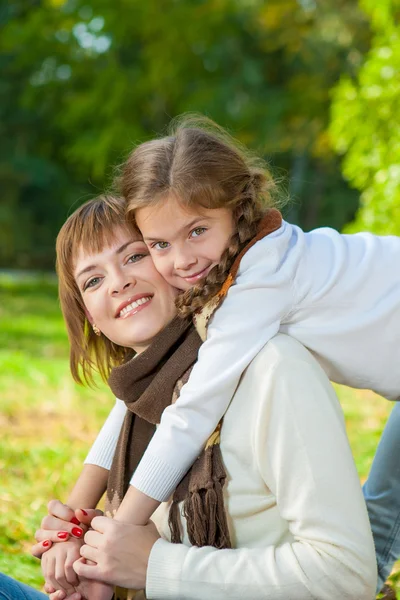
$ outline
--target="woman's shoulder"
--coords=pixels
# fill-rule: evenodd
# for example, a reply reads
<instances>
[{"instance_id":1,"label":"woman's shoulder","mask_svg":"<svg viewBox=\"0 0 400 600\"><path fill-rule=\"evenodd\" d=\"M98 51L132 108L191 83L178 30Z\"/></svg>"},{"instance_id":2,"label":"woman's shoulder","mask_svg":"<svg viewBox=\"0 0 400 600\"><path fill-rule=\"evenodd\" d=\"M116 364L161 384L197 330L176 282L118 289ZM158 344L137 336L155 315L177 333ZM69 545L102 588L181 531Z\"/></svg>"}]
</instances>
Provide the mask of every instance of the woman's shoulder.
<instances>
[{"instance_id":1,"label":"woman's shoulder","mask_svg":"<svg viewBox=\"0 0 400 600\"><path fill-rule=\"evenodd\" d=\"M287 408L304 407L314 403L316 398L320 410L333 410L342 420L342 412L334 389L325 372L310 351L295 339L285 334L279 333L267 342L249 366L242 380L245 389L251 388L253 396L257 396L256 402L258 409L275 404L279 405L280 409Z\"/></svg>"},{"instance_id":2,"label":"woman's shoulder","mask_svg":"<svg viewBox=\"0 0 400 600\"><path fill-rule=\"evenodd\" d=\"M280 366L284 366L291 361L300 361L308 364L313 367L316 366L317 370L322 370L318 363L309 350L308 350L299 342L294 338L288 335L282 333L278 333L266 343L255 358L253 362L261 362L268 365L270 370Z\"/></svg>"}]
</instances>

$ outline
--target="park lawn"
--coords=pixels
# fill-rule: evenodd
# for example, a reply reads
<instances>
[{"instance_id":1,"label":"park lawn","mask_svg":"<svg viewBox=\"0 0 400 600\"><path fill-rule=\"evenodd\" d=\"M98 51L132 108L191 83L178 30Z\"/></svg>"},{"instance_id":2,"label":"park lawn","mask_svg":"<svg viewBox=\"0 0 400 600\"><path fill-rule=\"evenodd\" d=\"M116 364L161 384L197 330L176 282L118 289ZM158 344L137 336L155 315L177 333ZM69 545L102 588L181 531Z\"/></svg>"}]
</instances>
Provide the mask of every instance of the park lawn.
<instances>
[{"instance_id":1,"label":"park lawn","mask_svg":"<svg viewBox=\"0 0 400 600\"><path fill-rule=\"evenodd\" d=\"M1 430L0 455L1 486L0 493L0 571L38 588L43 585L38 562L29 555L33 534L46 510L46 503L51 498L65 499L80 469L87 451L115 400L103 383L96 389L85 389L73 383L69 373L67 339L57 300L56 284L49 279L31 280L15 282L12 278L0 277L0 426ZM391 407L389 403L369 392L338 388L338 393L345 413L348 432L361 481L366 478L378 440ZM390 578L400 599L400 564Z\"/></svg>"}]
</instances>

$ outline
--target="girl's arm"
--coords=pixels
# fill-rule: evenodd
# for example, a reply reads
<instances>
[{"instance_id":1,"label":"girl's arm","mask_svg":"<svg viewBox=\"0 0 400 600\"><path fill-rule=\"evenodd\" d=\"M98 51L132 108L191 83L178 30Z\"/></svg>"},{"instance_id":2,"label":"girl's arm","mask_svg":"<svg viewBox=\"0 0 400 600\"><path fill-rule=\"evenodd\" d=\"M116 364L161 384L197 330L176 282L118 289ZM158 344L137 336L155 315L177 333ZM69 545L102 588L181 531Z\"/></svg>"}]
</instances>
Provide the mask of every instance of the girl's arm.
<instances>
[{"instance_id":1,"label":"girl's arm","mask_svg":"<svg viewBox=\"0 0 400 600\"><path fill-rule=\"evenodd\" d=\"M296 600L344 598L375 598L376 562L372 537L361 488L347 439L342 413L333 389L321 369L304 349L304 358L285 356L274 367L273 376L266 376L275 354L265 349L244 376L259 376L260 386L250 388L260 407L255 413L250 434L258 467L267 487L276 498L276 508L281 518L288 522L292 538L272 546L223 550L217 550L209 547L199 548L158 540L152 548L148 564L146 594L152 600L174 598L194 600L209 597L219 600L239 600L245 596L255 600L296 598ZM231 427L224 435L232 435L231 445L240 429ZM243 407L243 411L253 410L254 403L249 407Z\"/></svg>"},{"instance_id":2,"label":"girl's arm","mask_svg":"<svg viewBox=\"0 0 400 600\"><path fill-rule=\"evenodd\" d=\"M198 359L191 373L188 383L182 387L180 396L176 403L167 407L164 411L161 422L131 480L131 485L144 494L158 501L166 501L201 451L206 442L226 410L244 371L266 342L278 332L282 319L291 311L297 300L293 285L294 275L302 253L301 244L290 247L293 231L291 226L284 224L281 228L254 245L243 258L236 282L230 289L224 301L213 317L208 328L207 339L200 349Z\"/></svg>"}]
</instances>

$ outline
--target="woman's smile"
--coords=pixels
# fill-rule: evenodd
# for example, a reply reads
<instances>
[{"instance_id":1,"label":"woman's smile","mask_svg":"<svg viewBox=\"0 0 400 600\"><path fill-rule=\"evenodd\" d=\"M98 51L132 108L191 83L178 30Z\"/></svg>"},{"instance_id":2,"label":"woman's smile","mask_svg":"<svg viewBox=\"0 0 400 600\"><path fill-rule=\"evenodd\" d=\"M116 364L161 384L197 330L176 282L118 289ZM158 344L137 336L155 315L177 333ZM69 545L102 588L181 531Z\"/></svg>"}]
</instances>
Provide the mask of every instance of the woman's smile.
<instances>
[{"instance_id":1,"label":"woman's smile","mask_svg":"<svg viewBox=\"0 0 400 600\"><path fill-rule=\"evenodd\" d=\"M141 310L147 307L152 300L153 294L139 294L125 301L120 306L117 311L116 318L126 319L127 318L134 315Z\"/></svg>"}]
</instances>

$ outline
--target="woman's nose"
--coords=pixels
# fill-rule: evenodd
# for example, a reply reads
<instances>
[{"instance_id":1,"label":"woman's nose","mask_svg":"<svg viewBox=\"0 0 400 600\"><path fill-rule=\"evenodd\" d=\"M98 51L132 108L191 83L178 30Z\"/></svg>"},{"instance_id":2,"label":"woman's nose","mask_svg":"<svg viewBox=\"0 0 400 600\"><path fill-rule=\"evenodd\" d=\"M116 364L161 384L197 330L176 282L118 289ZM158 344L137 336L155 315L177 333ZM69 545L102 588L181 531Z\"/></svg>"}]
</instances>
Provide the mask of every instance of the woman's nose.
<instances>
[{"instance_id":1,"label":"woman's nose","mask_svg":"<svg viewBox=\"0 0 400 600\"><path fill-rule=\"evenodd\" d=\"M129 290L134 288L136 284L136 280L131 276L127 276L122 274L115 276L110 289L112 295L118 295L125 291Z\"/></svg>"}]
</instances>

